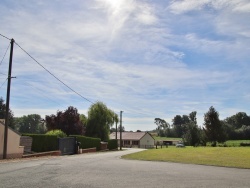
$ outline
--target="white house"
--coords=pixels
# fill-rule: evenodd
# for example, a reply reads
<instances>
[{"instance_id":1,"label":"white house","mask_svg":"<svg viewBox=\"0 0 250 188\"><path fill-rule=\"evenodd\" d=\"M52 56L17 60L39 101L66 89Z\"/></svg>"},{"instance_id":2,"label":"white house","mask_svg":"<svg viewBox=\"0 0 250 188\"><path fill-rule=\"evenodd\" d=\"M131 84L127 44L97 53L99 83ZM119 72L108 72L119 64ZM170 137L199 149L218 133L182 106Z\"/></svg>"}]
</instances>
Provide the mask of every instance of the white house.
<instances>
[{"instance_id":1,"label":"white house","mask_svg":"<svg viewBox=\"0 0 250 188\"><path fill-rule=\"evenodd\" d=\"M150 133L146 132L122 132L122 146L125 147L133 147L146 148L150 148L154 147L155 143L155 141L153 137L152 137ZM114 132L110 134L110 139L115 139L116 137L116 133ZM120 145L120 132L118 132L117 135L118 145Z\"/></svg>"}]
</instances>

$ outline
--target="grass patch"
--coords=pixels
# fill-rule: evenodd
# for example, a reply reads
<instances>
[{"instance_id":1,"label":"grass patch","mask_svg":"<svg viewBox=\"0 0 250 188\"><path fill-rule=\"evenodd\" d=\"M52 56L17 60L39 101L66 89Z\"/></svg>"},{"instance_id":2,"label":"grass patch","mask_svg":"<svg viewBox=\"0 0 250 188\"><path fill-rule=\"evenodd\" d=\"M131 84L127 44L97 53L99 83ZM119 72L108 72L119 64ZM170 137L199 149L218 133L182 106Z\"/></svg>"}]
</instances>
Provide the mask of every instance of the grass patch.
<instances>
[{"instance_id":1,"label":"grass patch","mask_svg":"<svg viewBox=\"0 0 250 188\"><path fill-rule=\"evenodd\" d=\"M153 161L176 162L180 163L197 164L208 165L228 167L245 168L250 169L250 148L236 147L225 147L227 148L219 147L198 147L196 148L192 147L180 148L170 147L168 148L156 149L152 149L140 152L122 156L122 158L127 159L142 160Z\"/></svg>"}]
</instances>

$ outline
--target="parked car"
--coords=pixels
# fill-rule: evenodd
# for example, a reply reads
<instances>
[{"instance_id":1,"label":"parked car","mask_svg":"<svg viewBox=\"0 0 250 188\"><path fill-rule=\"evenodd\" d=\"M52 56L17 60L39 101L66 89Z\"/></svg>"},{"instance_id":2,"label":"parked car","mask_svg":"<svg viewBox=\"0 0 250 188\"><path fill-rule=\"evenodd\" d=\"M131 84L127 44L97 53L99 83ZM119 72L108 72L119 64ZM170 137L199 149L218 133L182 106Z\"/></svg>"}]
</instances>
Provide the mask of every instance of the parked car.
<instances>
[{"instance_id":1,"label":"parked car","mask_svg":"<svg viewBox=\"0 0 250 188\"><path fill-rule=\"evenodd\" d=\"M176 143L176 147L182 147L182 148L186 146L182 143L178 143L177 145Z\"/></svg>"}]
</instances>

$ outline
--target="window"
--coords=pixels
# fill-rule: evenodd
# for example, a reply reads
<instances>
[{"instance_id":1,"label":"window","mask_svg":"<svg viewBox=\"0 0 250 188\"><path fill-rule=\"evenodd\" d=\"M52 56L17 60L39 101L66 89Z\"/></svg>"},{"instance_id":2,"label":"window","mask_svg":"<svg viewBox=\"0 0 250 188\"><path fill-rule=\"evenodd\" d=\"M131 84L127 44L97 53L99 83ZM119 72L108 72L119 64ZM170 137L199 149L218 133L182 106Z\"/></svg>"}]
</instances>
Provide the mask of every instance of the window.
<instances>
[{"instance_id":1,"label":"window","mask_svg":"<svg viewBox=\"0 0 250 188\"><path fill-rule=\"evenodd\" d=\"M132 145L139 145L139 141L132 141Z\"/></svg>"},{"instance_id":2,"label":"window","mask_svg":"<svg viewBox=\"0 0 250 188\"><path fill-rule=\"evenodd\" d=\"M130 140L124 140L124 145L130 145Z\"/></svg>"}]
</instances>

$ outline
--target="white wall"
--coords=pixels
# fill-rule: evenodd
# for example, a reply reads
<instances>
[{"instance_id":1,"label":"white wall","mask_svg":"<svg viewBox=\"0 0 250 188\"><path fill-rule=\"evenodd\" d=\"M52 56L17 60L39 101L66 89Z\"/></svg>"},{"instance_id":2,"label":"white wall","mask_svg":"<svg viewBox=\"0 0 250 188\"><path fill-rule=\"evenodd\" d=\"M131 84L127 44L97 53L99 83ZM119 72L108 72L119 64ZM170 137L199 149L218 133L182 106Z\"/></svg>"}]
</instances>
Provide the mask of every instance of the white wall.
<instances>
[{"instance_id":1,"label":"white wall","mask_svg":"<svg viewBox=\"0 0 250 188\"><path fill-rule=\"evenodd\" d=\"M14 132L13 130L9 129L8 130L8 134L7 151L7 158L18 158L22 157L24 148L23 146L19 146L21 136ZM4 158L3 157L4 139L4 131L5 127L1 122L0 124L0 159Z\"/></svg>"},{"instance_id":2,"label":"white wall","mask_svg":"<svg viewBox=\"0 0 250 188\"><path fill-rule=\"evenodd\" d=\"M147 133L141 138L140 143L140 148L151 147L153 147L155 143L155 141L152 137L152 136L148 134L150 133Z\"/></svg>"}]
</instances>

